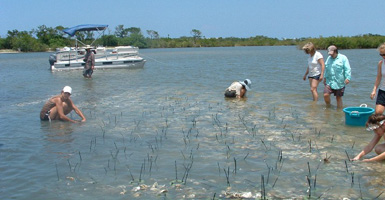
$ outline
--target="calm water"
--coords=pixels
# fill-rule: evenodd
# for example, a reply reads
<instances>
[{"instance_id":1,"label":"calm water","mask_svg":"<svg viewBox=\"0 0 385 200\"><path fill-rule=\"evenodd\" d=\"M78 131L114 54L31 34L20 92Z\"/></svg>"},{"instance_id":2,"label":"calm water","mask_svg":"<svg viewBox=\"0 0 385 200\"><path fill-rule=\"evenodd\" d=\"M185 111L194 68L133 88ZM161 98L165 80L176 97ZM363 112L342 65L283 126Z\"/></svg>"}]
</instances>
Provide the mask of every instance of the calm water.
<instances>
[{"instance_id":1,"label":"calm water","mask_svg":"<svg viewBox=\"0 0 385 200\"><path fill-rule=\"evenodd\" d=\"M144 69L132 70L99 70L95 72L92 80L83 79L80 71L60 72L51 73L48 69L48 53L0 54L0 155L0 199L142 199L221 198L238 196L258 198L265 194L267 198L315 198L340 199L375 198L384 191L385 170L382 163L349 162L348 158L356 155L373 136L361 127L346 127L344 112L335 108L336 101L332 99L333 108L325 108L322 97L323 85L319 86L320 101L313 104L308 81L301 80L305 71L307 55L293 47L236 47L231 48L205 48L140 50L147 61ZM344 107L356 107L363 103L374 108L374 102L369 97L375 79L377 62L380 58L376 49L364 50L341 50L349 58L352 68L352 82L347 87L344 99ZM87 117L87 123L73 124L56 121L51 123L39 121L40 109L48 98L59 93L66 84L73 88L72 99ZM224 90L235 80L244 80L246 77L252 80L252 91L248 91L246 100L228 100L223 97ZM330 155L329 162L322 161ZM327 51L320 51L325 57ZM74 112L72 118L79 117Z\"/></svg>"}]
</instances>

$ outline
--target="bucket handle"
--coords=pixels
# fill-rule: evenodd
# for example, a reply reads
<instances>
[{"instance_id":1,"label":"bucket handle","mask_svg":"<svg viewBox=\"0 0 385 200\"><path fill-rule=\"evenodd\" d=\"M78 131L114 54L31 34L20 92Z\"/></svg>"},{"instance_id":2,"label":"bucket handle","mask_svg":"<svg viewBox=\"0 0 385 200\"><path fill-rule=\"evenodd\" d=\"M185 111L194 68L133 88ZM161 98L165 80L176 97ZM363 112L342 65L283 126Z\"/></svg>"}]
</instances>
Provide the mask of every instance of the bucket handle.
<instances>
[{"instance_id":1,"label":"bucket handle","mask_svg":"<svg viewBox=\"0 0 385 200\"><path fill-rule=\"evenodd\" d=\"M355 117L360 117L360 115L359 111L352 111L350 114L350 116Z\"/></svg>"},{"instance_id":2,"label":"bucket handle","mask_svg":"<svg viewBox=\"0 0 385 200\"><path fill-rule=\"evenodd\" d=\"M361 104L360 107L365 107L366 109L367 105L368 104Z\"/></svg>"}]
</instances>

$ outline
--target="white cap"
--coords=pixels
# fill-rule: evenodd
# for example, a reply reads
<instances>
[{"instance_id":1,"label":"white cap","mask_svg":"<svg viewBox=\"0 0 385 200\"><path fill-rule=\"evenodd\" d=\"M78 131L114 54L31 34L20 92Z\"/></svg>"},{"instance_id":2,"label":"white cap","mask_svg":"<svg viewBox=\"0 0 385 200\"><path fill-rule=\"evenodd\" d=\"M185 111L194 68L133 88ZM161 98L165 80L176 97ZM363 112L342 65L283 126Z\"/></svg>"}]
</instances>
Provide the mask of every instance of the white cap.
<instances>
[{"instance_id":1,"label":"white cap","mask_svg":"<svg viewBox=\"0 0 385 200\"><path fill-rule=\"evenodd\" d=\"M69 86L65 86L62 91L65 92L69 92L67 93L72 94L72 88Z\"/></svg>"}]
</instances>

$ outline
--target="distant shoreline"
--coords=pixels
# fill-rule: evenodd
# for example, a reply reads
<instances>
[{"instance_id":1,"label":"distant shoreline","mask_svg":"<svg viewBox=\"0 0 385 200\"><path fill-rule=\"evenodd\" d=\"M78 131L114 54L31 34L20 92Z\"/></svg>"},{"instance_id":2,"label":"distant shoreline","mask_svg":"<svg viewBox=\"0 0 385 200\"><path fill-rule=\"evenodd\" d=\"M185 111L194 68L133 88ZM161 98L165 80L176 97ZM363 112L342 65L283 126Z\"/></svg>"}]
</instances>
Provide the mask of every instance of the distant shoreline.
<instances>
[{"instance_id":1,"label":"distant shoreline","mask_svg":"<svg viewBox=\"0 0 385 200\"><path fill-rule=\"evenodd\" d=\"M0 54L5 53L3 54L8 53L19 53L21 52L10 49L0 49Z\"/></svg>"}]
</instances>

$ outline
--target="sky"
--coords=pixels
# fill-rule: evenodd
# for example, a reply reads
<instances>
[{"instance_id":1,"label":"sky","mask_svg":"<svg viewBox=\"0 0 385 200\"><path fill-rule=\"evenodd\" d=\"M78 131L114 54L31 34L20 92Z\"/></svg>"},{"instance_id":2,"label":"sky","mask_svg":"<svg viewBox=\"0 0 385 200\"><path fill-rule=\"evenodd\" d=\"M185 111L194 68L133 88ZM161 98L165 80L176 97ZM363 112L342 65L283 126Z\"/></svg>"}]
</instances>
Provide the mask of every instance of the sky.
<instances>
[{"instance_id":1,"label":"sky","mask_svg":"<svg viewBox=\"0 0 385 200\"><path fill-rule=\"evenodd\" d=\"M30 31L42 25L53 28L57 26L70 27L82 24L103 24L110 25L106 33L113 34L117 25L122 25L126 28L135 27L140 28L144 36L148 37L147 30L157 31L160 37L178 38L184 36L192 36L191 30L196 29L202 32L201 36L206 38L229 37L247 38L261 35L281 39L288 38L344 36L355 36L369 33L374 34L385 35L385 0L321 0L317 1L309 0L134 0L67 0L63 1L55 0L0 0L0 37L5 38L8 31L16 30L21 31Z\"/></svg>"}]
</instances>

